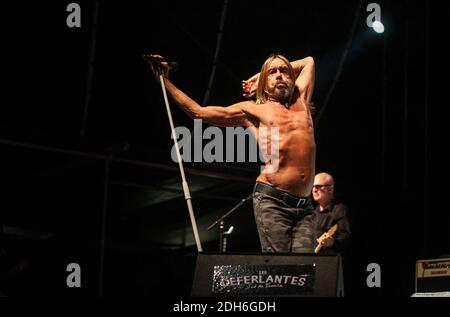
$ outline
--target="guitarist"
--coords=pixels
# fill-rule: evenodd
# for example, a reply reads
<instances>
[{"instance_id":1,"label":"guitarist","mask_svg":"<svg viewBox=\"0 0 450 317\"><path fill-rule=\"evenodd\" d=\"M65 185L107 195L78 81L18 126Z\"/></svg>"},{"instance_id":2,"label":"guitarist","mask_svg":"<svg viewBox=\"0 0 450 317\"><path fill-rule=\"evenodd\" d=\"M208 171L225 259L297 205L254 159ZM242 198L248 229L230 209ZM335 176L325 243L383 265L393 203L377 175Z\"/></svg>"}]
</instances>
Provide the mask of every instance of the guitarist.
<instances>
[{"instance_id":1,"label":"guitarist","mask_svg":"<svg viewBox=\"0 0 450 317\"><path fill-rule=\"evenodd\" d=\"M346 205L334 202L334 181L332 176L326 173L320 173L315 176L312 194L314 199L318 205L315 210L315 214L317 223L317 229L316 233L317 243L322 246L318 248L320 254L332 254L343 253L349 246L351 234L348 216L348 209ZM337 229L333 235L326 233L337 223Z\"/></svg>"}]
</instances>

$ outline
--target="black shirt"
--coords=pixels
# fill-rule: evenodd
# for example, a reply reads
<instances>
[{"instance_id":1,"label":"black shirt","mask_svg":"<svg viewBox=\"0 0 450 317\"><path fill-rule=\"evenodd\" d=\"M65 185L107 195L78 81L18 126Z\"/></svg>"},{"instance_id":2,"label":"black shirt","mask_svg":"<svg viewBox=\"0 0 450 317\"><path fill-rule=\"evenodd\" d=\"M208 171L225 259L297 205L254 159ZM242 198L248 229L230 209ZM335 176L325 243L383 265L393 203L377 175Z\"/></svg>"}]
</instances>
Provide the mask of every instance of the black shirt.
<instances>
[{"instance_id":1,"label":"black shirt","mask_svg":"<svg viewBox=\"0 0 450 317\"><path fill-rule=\"evenodd\" d=\"M348 209L346 205L339 203L335 203L333 202L322 211L320 211L320 205L314 211L316 216L317 224L317 231L316 238L318 238L324 233L330 229L334 224L337 224L337 230L333 237L335 241L332 247L326 249L324 248L321 253L341 253L349 247L351 235L350 225L348 217Z\"/></svg>"}]
</instances>

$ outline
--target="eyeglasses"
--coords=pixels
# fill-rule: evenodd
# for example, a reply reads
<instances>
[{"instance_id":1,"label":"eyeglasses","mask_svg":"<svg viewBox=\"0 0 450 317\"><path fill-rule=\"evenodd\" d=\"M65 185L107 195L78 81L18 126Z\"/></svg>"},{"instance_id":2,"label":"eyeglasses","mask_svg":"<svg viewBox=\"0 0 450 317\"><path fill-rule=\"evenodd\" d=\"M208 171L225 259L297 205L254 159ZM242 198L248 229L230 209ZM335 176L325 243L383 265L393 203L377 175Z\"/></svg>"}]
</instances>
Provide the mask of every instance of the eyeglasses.
<instances>
[{"instance_id":1,"label":"eyeglasses","mask_svg":"<svg viewBox=\"0 0 450 317\"><path fill-rule=\"evenodd\" d=\"M322 190L323 188L331 186L330 184L316 184L318 185L313 185L313 188L318 190Z\"/></svg>"}]
</instances>

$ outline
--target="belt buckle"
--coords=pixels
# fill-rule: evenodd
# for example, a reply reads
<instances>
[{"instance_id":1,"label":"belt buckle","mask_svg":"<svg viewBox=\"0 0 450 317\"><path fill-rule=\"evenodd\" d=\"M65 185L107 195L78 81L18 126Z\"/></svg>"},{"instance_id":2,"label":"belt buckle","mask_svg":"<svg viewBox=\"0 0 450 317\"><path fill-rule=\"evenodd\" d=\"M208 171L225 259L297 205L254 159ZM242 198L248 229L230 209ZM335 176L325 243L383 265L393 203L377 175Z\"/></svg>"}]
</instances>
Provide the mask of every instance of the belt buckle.
<instances>
[{"instance_id":1,"label":"belt buckle","mask_svg":"<svg viewBox=\"0 0 450 317\"><path fill-rule=\"evenodd\" d=\"M296 208L297 208L301 205L305 204L306 203L306 199L304 198L300 198L297 203Z\"/></svg>"}]
</instances>

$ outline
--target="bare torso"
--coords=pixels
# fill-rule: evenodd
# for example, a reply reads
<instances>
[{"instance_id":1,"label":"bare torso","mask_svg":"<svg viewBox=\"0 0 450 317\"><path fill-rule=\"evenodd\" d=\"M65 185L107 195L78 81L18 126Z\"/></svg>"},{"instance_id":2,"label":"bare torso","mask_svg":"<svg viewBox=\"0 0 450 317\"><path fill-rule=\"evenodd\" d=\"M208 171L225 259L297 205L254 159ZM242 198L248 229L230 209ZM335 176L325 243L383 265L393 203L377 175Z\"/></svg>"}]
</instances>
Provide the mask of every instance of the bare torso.
<instances>
[{"instance_id":1,"label":"bare torso","mask_svg":"<svg viewBox=\"0 0 450 317\"><path fill-rule=\"evenodd\" d=\"M270 158L272 150L277 150L270 141L270 132L272 128L277 128L279 133L278 144L278 159L275 163L269 160L265 162L266 169L258 176L257 181L268 184L297 196L310 196L315 173L315 159L316 149L313 124L310 110L305 100L309 101L313 93L314 81L314 61L310 57L295 61L291 64L282 55L274 58L269 57L263 65L261 72L242 84L245 93L255 93L258 101L271 100L263 104L257 104L253 101L245 101L234 104L228 107L202 107L170 82L168 78L168 65L164 62L164 80L165 86L170 95L179 106L193 118L200 118L213 125L224 126L244 126L250 128L254 133L262 151L266 150ZM265 127L268 134L265 142L260 142L258 136ZM161 68L151 66L155 77L160 76ZM289 108L275 101L289 100L290 104ZM164 61L162 57L158 55L152 55L153 58ZM262 81L259 81L258 76L264 76ZM264 87L264 95L260 88Z\"/></svg>"},{"instance_id":2,"label":"bare torso","mask_svg":"<svg viewBox=\"0 0 450 317\"><path fill-rule=\"evenodd\" d=\"M315 173L315 156L316 150L313 124L310 109L298 98L288 109L279 103L271 102L253 107L252 115L258 119L259 124L254 127L257 136L262 127L266 127L268 131L272 128L278 128L279 134L279 159L275 168L274 172L263 172L258 176L257 181L268 184L272 186L290 193L296 196L310 196ZM270 142L270 131L266 143L269 148L268 154L274 148ZM264 142L258 142L262 151L266 150ZM269 171L272 164L272 162L265 162Z\"/></svg>"}]
</instances>

